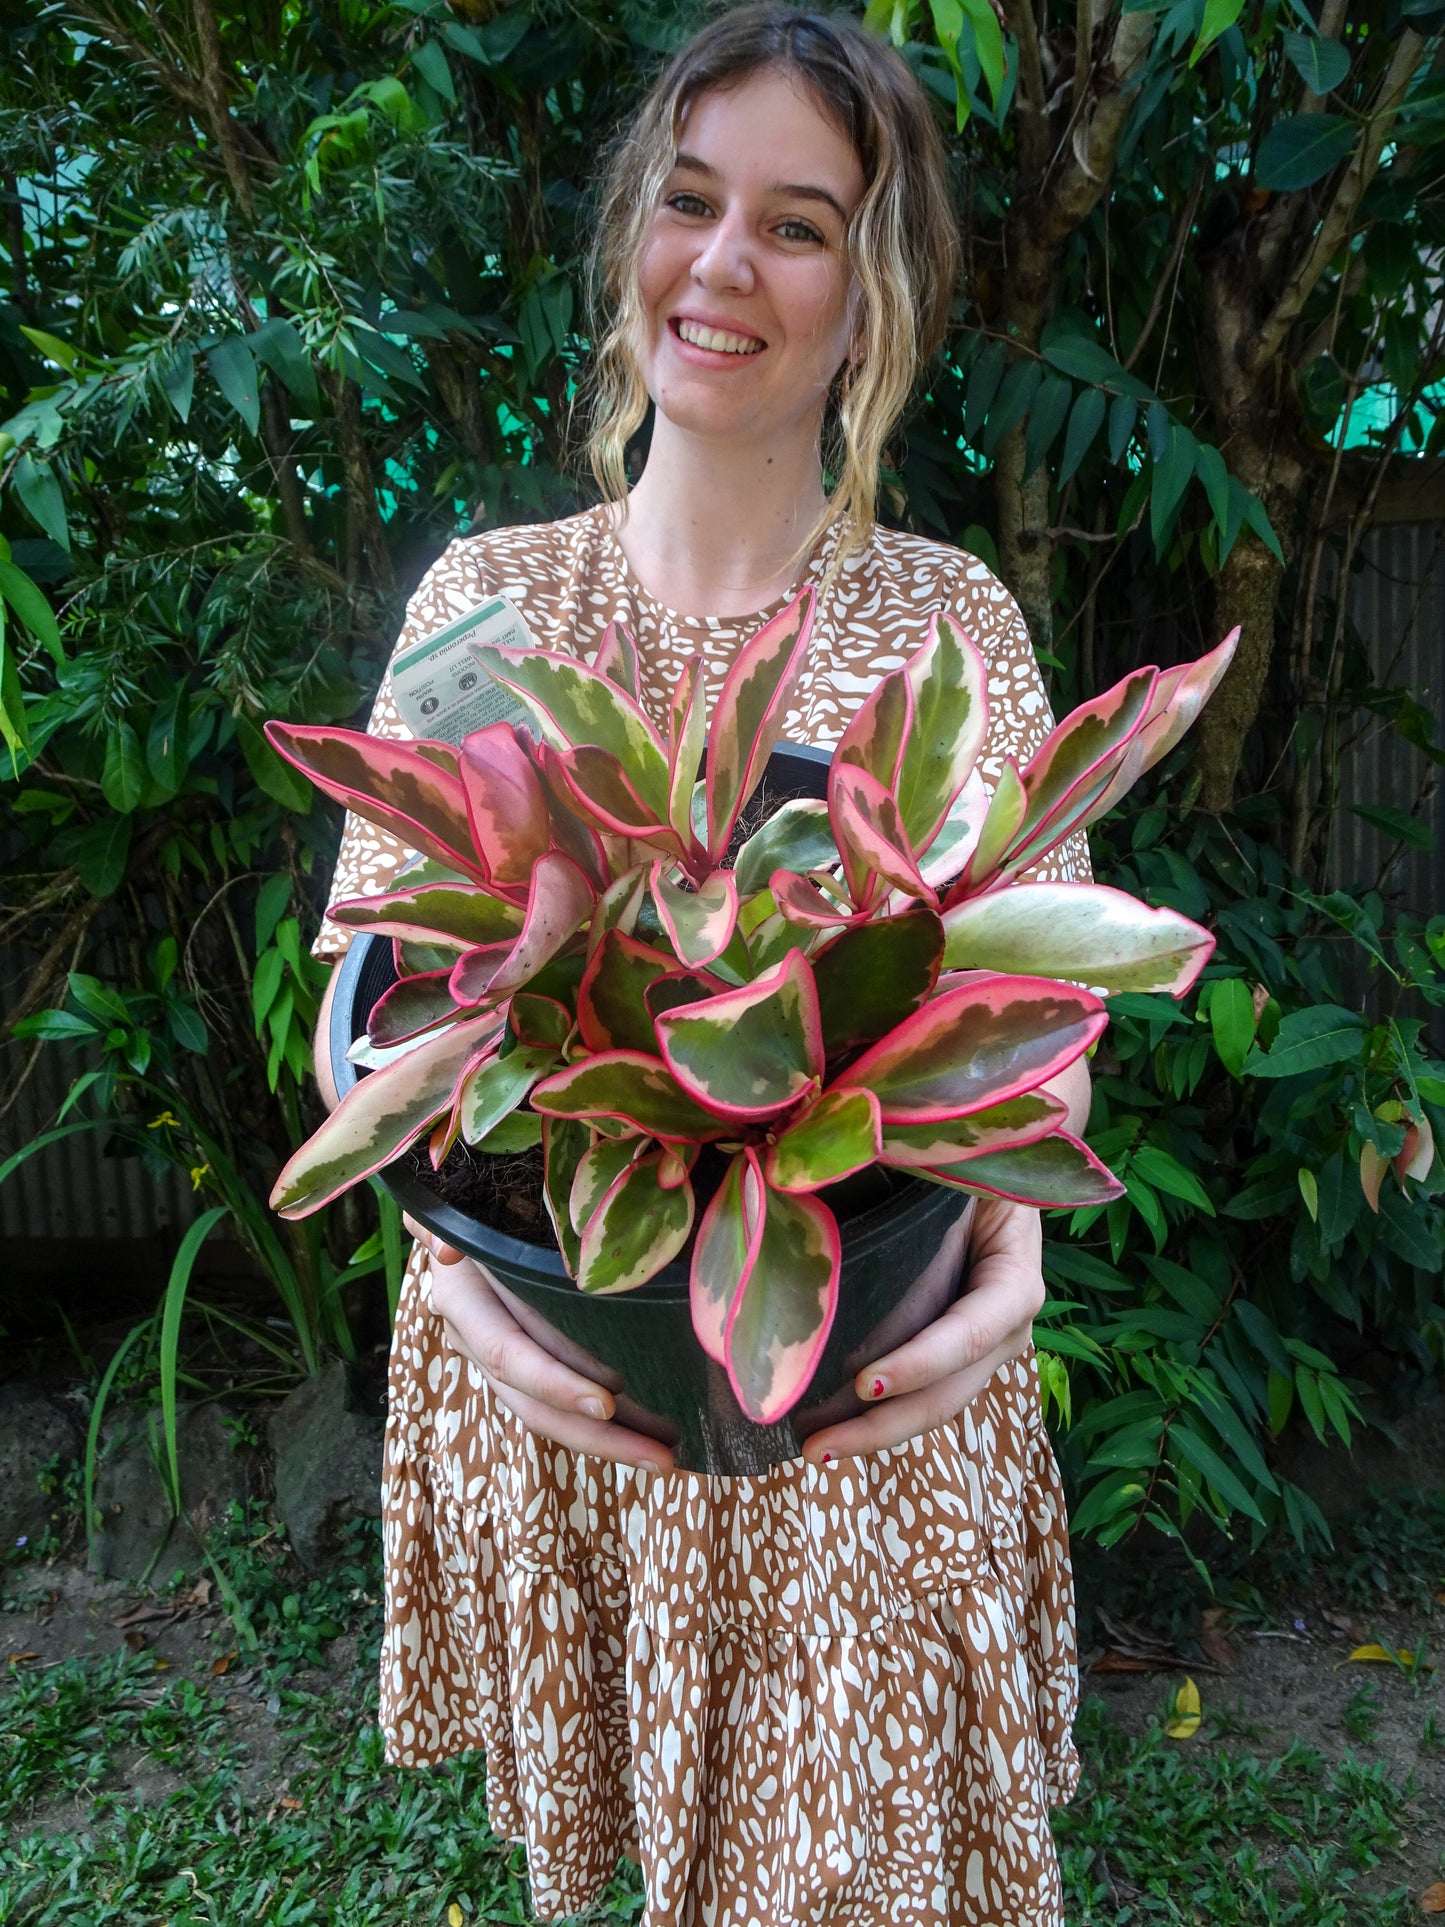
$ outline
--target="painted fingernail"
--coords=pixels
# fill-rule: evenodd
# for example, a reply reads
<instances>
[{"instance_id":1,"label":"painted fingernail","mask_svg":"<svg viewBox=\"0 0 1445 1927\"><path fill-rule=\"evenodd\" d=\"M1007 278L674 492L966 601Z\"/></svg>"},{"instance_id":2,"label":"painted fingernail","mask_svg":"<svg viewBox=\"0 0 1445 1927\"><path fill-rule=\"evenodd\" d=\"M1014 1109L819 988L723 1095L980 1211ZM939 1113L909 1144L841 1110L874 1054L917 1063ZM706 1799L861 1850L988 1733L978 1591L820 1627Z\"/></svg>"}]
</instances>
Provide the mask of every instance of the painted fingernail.
<instances>
[{"instance_id":1,"label":"painted fingernail","mask_svg":"<svg viewBox=\"0 0 1445 1927\"><path fill-rule=\"evenodd\" d=\"M885 1389L885 1385L883 1379L875 1377L872 1383L870 1396L877 1398L883 1396Z\"/></svg>"},{"instance_id":2,"label":"painted fingernail","mask_svg":"<svg viewBox=\"0 0 1445 1927\"><path fill-rule=\"evenodd\" d=\"M833 1455L829 1452L822 1453L822 1463L830 1465L833 1461Z\"/></svg>"},{"instance_id":3,"label":"painted fingernail","mask_svg":"<svg viewBox=\"0 0 1445 1927\"><path fill-rule=\"evenodd\" d=\"M607 1415L605 1405L596 1398L589 1397L581 1400L578 1409L584 1414L594 1419L605 1420Z\"/></svg>"}]
</instances>

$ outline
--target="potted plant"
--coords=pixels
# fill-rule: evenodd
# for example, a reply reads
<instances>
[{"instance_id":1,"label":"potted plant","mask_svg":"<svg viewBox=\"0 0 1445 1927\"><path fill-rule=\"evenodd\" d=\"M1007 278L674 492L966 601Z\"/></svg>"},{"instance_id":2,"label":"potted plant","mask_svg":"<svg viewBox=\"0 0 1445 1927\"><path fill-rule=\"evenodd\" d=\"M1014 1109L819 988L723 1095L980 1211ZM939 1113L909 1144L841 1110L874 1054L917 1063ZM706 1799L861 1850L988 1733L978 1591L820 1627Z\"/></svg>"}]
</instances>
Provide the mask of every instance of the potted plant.
<instances>
[{"instance_id":1,"label":"potted plant","mask_svg":"<svg viewBox=\"0 0 1445 1927\"><path fill-rule=\"evenodd\" d=\"M1178 670L1142 668L1062 721L1023 769L1008 761L990 793L976 768L988 725L984 659L943 614L905 666L879 680L806 796L790 795L738 844L736 826L771 765L785 792L800 773L775 746L813 623L811 588L752 636L730 667L709 726L700 657L678 678L665 736L644 715L630 639L610 628L592 664L552 651L476 645L481 666L524 707L536 732L497 723L452 746L271 723L270 741L325 792L401 839L422 861L388 892L335 905L336 920L377 941L351 946L331 1042L343 1101L280 1173L272 1205L300 1217L376 1171L421 1219L483 1261L535 1336L618 1391L621 1417L673 1443L680 1466L750 1472L797 1453L799 1437L853 1408L851 1374L934 1316L958 1288L957 1238L939 1253L963 1199L988 1195L1048 1206L1104 1202L1122 1187L1063 1123L1064 1107L1041 1088L1091 1045L1107 1023L1102 994L1125 989L1185 993L1207 960L1214 940L1183 916L1102 887L1014 880L1112 804L1181 736L1229 662L1235 638ZM531 1147L550 1237L518 1238L434 1195L435 1173L512 1160Z\"/></svg>"}]
</instances>

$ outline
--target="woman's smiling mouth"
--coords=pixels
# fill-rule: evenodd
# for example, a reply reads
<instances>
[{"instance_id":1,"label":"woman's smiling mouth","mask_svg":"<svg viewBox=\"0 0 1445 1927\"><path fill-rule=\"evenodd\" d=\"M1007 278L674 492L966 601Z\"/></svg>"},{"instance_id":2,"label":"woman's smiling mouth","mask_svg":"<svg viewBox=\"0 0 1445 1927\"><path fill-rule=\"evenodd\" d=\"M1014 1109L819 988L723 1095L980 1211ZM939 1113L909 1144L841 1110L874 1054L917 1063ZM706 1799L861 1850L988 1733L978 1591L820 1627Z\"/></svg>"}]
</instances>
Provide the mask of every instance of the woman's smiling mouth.
<instances>
[{"instance_id":1,"label":"woman's smiling mouth","mask_svg":"<svg viewBox=\"0 0 1445 1927\"><path fill-rule=\"evenodd\" d=\"M743 356L755 355L766 347L766 343L756 336L717 328L683 317L674 317L670 325L680 340L691 346L715 352Z\"/></svg>"}]
</instances>

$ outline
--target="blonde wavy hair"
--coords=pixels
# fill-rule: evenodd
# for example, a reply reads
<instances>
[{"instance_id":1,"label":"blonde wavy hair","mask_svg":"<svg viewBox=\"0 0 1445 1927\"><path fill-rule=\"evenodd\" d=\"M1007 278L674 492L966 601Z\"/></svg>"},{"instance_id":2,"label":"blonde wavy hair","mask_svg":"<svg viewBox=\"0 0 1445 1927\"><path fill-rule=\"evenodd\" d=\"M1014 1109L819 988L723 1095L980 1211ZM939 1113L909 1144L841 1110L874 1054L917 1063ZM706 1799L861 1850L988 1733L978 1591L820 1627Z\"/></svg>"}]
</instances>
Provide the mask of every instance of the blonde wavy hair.
<instances>
[{"instance_id":1,"label":"blonde wavy hair","mask_svg":"<svg viewBox=\"0 0 1445 1927\"><path fill-rule=\"evenodd\" d=\"M596 348L586 394L589 408L586 454L605 499L626 510L626 446L646 418L649 400L640 369L645 323L639 288L639 260L675 154L681 122L690 105L709 90L733 88L761 70L781 70L797 78L852 143L866 188L848 226L846 245L860 305L862 356L843 365L827 399L822 450L824 470L835 478L824 511L797 553L808 555L832 526L840 529L829 574L872 533L885 446L921 373L943 342L958 270L959 248L945 150L926 93L898 53L850 19L767 3L734 8L698 32L671 60L608 155L589 265Z\"/></svg>"}]
</instances>

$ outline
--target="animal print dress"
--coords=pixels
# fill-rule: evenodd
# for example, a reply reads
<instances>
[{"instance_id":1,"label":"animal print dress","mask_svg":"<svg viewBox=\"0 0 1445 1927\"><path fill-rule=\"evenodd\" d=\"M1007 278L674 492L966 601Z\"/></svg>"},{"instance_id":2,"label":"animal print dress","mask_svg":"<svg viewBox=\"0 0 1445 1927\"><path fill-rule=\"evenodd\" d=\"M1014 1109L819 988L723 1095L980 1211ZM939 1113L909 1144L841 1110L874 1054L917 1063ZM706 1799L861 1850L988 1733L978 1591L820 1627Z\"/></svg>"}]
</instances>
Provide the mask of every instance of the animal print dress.
<instances>
[{"instance_id":1,"label":"animal print dress","mask_svg":"<svg viewBox=\"0 0 1445 1927\"><path fill-rule=\"evenodd\" d=\"M1006 1366L957 1418L898 1447L816 1468L796 1458L756 1477L648 1471L572 1452L533 1433L492 1398L483 1374L451 1348L431 1303L426 1253L416 1251L406 1273L392 1349L384 1481L386 1604L380 1711L390 1762L416 1768L484 1749L489 1826L500 1839L525 1842L534 1913L546 1921L586 1911L627 1855L643 1867L647 1927L883 1927L1054 1927L1063 1914L1047 1809L1070 1798L1079 1772L1070 1733L1078 1693L1066 1517L1030 1354ZM821 608L784 737L832 745L871 687L923 641L931 611L946 607L986 654L991 723L982 770L992 780L1004 753L1027 759L1052 724L1039 673L1017 605L980 561L917 537L881 530L846 562ZM622 619L638 641L646 706L665 727L666 695L689 654L703 653L714 698L735 649L773 609L741 621L681 617L647 597L598 509L543 527L503 529L453 542L412 597L399 646L408 647L498 593L514 602L540 644L591 656L609 619ZM389 835L348 818L330 899L386 889L408 854ZM372 732L406 738L387 678L374 705ZM1035 874L1088 880L1083 841ZM315 954L339 958L349 933L327 920Z\"/></svg>"}]
</instances>

